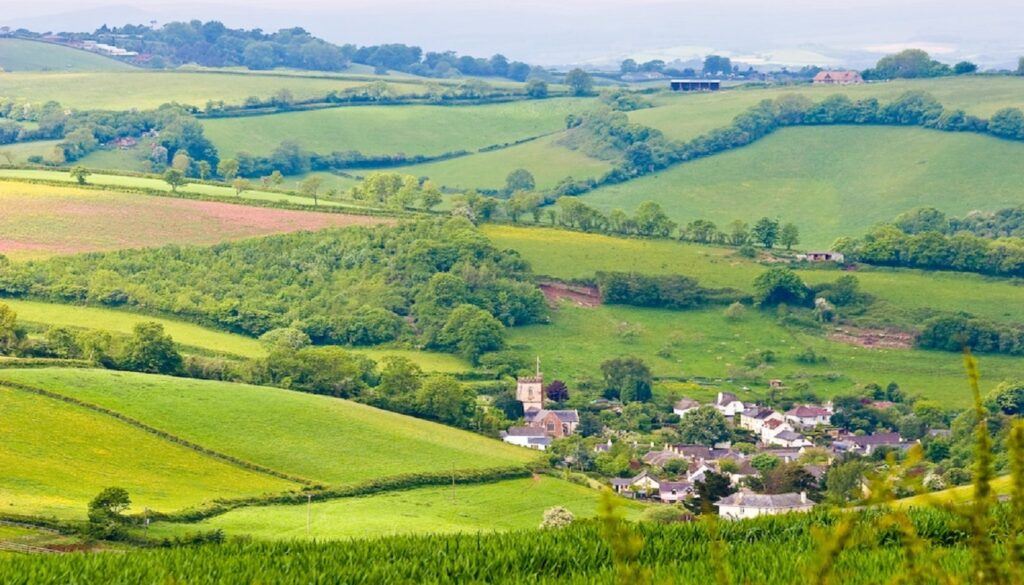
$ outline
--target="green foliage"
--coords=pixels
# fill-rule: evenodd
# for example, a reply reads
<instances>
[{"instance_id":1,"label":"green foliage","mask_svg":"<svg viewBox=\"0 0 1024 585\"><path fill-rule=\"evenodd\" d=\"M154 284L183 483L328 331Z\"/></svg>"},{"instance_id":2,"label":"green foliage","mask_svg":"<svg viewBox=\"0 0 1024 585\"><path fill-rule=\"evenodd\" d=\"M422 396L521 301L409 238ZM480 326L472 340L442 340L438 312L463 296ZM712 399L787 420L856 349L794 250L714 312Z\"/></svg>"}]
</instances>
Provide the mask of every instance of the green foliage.
<instances>
[{"instance_id":1,"label":"green foliage","mask_svg":"<svg viewBox=\"0 0 1024 585\"><path fill-rule=\"evenodd\" d=\"M1024 416L1024 383L1018 380L1013 381L1005 381L1001 383L991 392L987 398L987 402L999 411L1007 415L1014 416Z\"/></svg>"},{"instance_id":2,"label":"green foliage","mask_svg":"<svg viewBox=\"0 0 1024 585\"><path fill-rule=\"evenodd\" d=\"M176 168L167 169L163 174L163 179L171 188L172 192L177 192L178 188L188 184L184 173L180 170Z\"/></svg>"},{"instance_id":3,"label":"green foliage","mask_svg":"<svg viewBox=\"0 0 1024 585\"><path fill-rule=\"evenodd\" d=\"M130 370L149 373L171 374L176 373L182 368L182 358L175 345L171 336L166 334L161 324L154 322L138 323L133 329L133 334L125 343L124 350L118 361L120 366Z\"/></svg>"},{"instance_id":4,"label":"green foliage","mask_svg":"<svg viewBox=\"0 0 1024 585\"><path fill-rule=\"evenodd\" d=\"M610 398L617 398L624 403L635 402L644 402L651 399L653 378L650 369L642 359L636 357L613 358L602 363L600 367L604 381L605 395Z\"/></svg>"},{"instance_id":5,"label":"green foliage","mask_svg":"<svg viewBox=\"0 0 1024 585\"><path fill-rule=\"evenodd\" d=\"M906 49L896 54L886 56L879 60L874 69L870 69L864 72L865 79L884 79L937 77L950 74L951 70L949 66L931 59L927 52L919 49Z\"/></svg>"},{"instance_id":6,"label":"green foliage","mask_svg":"<svg viewBox=\"0 0 1024 585\"><path fill-rule=\"evenodd\" d=\"M561 506L555 506L544 511L544 513L540 528L545 529L566 527L573 523L575 517L571 511Z\"/></svg>"},{"instance_id":7,"label":"green foliage","mask_svg":"<svg viewBox=\"0 0 1024 585\"><path fill-rule=\"evenodd\" d=\"M596 278L603 302L610 304L620 304L644 307L659 307L671 309L688 309L706 305L732 302L738 295L737 291L727 289L715 290L701 287L696 279L683 276L650 276L636 273L598 272Z\"/></svg>"},{"instance_id":8,"label":"green foliage","mask_svg":"<svg viewBox=\"0 0 1024 585\"><path fill-rule=\"evenodd\" d=\"M526 169L519 168L510 172L506 179L505 191L510 194L519 191L532 191L536 188L536 183L533 175Z\"/></svg>"},{"instance_id":9,"label":"green foliage","mask_svg":"<svg viewBox=\"0 0 1024 585\"><path fill-rule=\"evenodd\" d=\"M719 411L710 405L705 405L685 414L679 422L679 433L681 440L685 443L712 446L717 443L728 440L731 436L727 421Z\"/></svg>"},{"instance_id":10,"label":"green foliage","mask_svg":"<svg viewBox=\"0 0 1024 585\"><path fill-rule=\"evenodd\" d=\"M576 68L569 71L566 76L564 82L570 89L573 95L580 96L589 95L593 90L593 81L590 75L581 69Z\"/></svg>"},{"instance_id":11,"label":"green foliage","mask_svg":"<svg viewBox=\"0 0 1024 585\"><path fill-rule=\"evenodd\" d=\"M790 269L775 267L764 272L755 278L753 284L755 293L754 297L756 302L765 306L783 304L806 305L808 300L809 290L797 273Z\"/></svg>"}]
</instances>

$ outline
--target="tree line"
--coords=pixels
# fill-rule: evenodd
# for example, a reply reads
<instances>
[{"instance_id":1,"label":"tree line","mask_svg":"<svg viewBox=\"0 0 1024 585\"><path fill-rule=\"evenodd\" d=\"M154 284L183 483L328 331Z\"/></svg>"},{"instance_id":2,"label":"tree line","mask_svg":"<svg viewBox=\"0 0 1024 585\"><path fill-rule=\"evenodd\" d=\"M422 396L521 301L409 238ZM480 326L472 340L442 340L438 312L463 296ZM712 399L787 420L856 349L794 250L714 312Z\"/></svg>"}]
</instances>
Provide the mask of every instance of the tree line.
<instances>
[{"instance_id":1,"label":"tree line","mask_svg":"<svg viewBox=\"0 0 1024 585\"><path fill-rule=\"evenodd\" d=\"M635 306L674 309L689 309L714 304L727 304L739 301L744 296L734 289L709 289L701 286L696 279L678 275L663 275L657 276L634 273L612 272L598 272L595 279L603 301L607 304L619 304Z\"/></svg>"},{"instance_id":2,"label":"tree line","mask_svg":"<svg viewBox=\"0 0 1024 585\"><path fill-rule=\"evenodd\" d=\"M295 328L317 344L375 345L400 339L430 349L461 354L475 363L483 354L504 348L504 328L536 322L547 316L544 296L530 281L529 265L513 252L496 250L485 236L462 218L405 223L394 227L358 228L286 235L200 248L176 246L106 253L0 266L0 295L45 298L65 302L129 307L140 312L167 314L256 337L279 328Z\"/></svg>"}]
</instances>

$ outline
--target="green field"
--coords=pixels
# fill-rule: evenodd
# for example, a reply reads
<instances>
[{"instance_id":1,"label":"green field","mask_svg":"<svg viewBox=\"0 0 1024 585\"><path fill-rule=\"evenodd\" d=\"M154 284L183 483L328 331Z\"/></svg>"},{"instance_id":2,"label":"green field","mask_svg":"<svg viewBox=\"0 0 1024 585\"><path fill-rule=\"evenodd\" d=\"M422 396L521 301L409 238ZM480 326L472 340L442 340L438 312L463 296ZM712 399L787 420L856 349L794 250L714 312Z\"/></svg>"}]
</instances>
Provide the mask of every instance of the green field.
<instances>
[{"instance_id":1,"label":"green field","mask_svg":"<svg viewBox=\"0 0 1024 585\"><path fill-rule=\"evenodd\" d=\"M897 500L896 505L903 507L917 506L922 507L950 504L964 504L973 501L975 490L974 485L965 485L940 491ZM1011 475L993 479L991 486L993 491L997 495L1009 494L1013 487Z\"/></svg>"},{"instance_id":2,"label":"green field","mask_svg":"<svg viewBox=\"0 0 1024 585\"><path fill-rule=\"evenodd\" d=\"M823 398L852 391L861 384L897 382L907 393L941 401L950 406L965 407L972 401L963 370L963 359L960 354L906 349L869 349L832 340L779 324L774 313L751 309L737 322L724 319L723 308L688 311L676 311L615 306L583 308L563 303L553 316L551 325L533 325L510 330L509 347L525 356L542 356L546 375L570 381L570 388L582 382L600 385L600 363L613 357L638 356L650 365L655 376L711 379L721 385L707 387L707 397L720 390L738 391L743 397L765 398L769 379L780 378L790 386L804 380L811 390ZM1017 378L1023 362L1020 358L986 355L980 359L985 391L1003 380ZM742 360L747 353L772 350L778 359L749 378ZM796 356L809 346L828 363L807 364L797 361ZM625 338L618 333L625 327L639 332L634 338ZM664 349L669 355L659 355Z\"/></svg>"},{"instance_id":3,"label":"green field","mask_svg":"<svg viewBox=\"0 0 1024 585\"><path fill-rule=\"evenodd\" d=\"M178 320L157 317L108 308L70 305L17 299L0 298L0 302L9 306L17 313L19 322L41 327L60 326L82 329L96 329L129 336L137 323L158 321L175 341L186 347L219 354L227 354L250 358L263 357L266 353L259 341L250 337L222 331ZM462 372L471 368L467 362L453 354L393 348L346 348L346 350L366 356L378 362L386 356L401 356L411 360L427 372Z\"/></svg>"},{"instance_id":4,"label":"green field","mask_svg":"<svg viewBox=\"0 0 1024 585\"><path fill-rule=\"evenodd\" d=\"M0 38L0 72L43 71L125 71L135 69L128 64L94 53L44 42L9 38ZM4 83L0 74L0 87ZM0 91L0 95L8 95L4 92Z\"/></svg>"},{"instance_id":5,"label":"green field","mask_svg":"<svg viewBox=\"0 0 1024 585\"><path fill-rule=\"evenodd\" d=\"M285 473L333 485L352 484L371 479L403 474L491 468L535 462L537 453L467 432L377 409L341 399L263 387L101 370L74 370L47 368L30 370L0 370L0 379L37 386L111 409L214 450Z\"/></svg>"},{"instance_id":6,"label":"green field","mask_svg":"<svg viewBox=\"0 0 1024 585\"><path fill-rule=\"evenodd\" d=\"M1019 164L1024 152L1024 144L973 134L946 133L916 128L871 127L785 128L751 146L688 163L626 183L604 187L585 195L582 200L606 212L618 207L630 212L646 199L659 202L673 219L682 223L698 218L710 219L722 226L737 218L753 223L760 216L778 217L800 227L803 247L827 247L840 235L858 236L875 223L893 219L897 214L919 206L932 206L950 214L962 215L973 210L991 211L1024 203L1020 182Z\"/></svg>"},{"instance_id":7,"label":"green field","mask_svg":"<svg viewBox=\"0 0 1024 585\"><path fill-rule=\"evenodd\" d=\"M14 259L38 258L56 255L146 247L170 244L206 244L306 230L313 231L327 228L386 223L395 221L369 216L256 207L228 202L199 201L188 199L0 180L0 204L7 210L0 217L0 253Z\"/></svg>"},{"instance_id":8,"label":"green field","mask_svg":"<svg viewBox=\"0 0 1024 585\"><path fill-rule=\"evenodd\" d=\"M739 256L730 248L682 243L669 240L651 240L635 238L622 238L544 228L526 228L490 225L482 228L498 247L516 249L530 262L535 273L565 280L592 278L597 271L634 271L647 274L680 274L697 278L704 286L732 288L750 293L754 278L767 267ZM918 320L933 310L948 311L964 311L998 321L1024 323L1024 289L1016 279L988 278L976 274L899 269L863 268L855 273L863 290ZM802 278L811 284L835 281L842 273L835 270L812 269L799 271Z\"/></svg>"},{"instance_id":9,"label":"green field","mask_svg":"<svg viewBox=\"0 0 1024 585\"><path fill-rule=\"evenodd\" d=\"M88 501L106 487L117 486L127 488L133 499L132 512L140 512L145 507L161 511L170 511L200 504L216 498L248 496L286 491L300 486L280 479L245 470L159 438L106 415L59 401L0 386L0 469L0 511L18 514L84 519Z\"/></svg>"},{"instance_id":10,"label":"green field","mask_svg":"<svg viewBox=\"0 0 1024 585\"><path fill-rule=\"evenodd\" d=\"M194 525L155 524L151 529L152 536L188 531L220 529L230 536L243 536L272 540L310 539L323 540L379 537L392 535L421 533L486 532L537 528L545 510L554 506L565 506L579 518L595 516L599 494L596 490L546 476L537 476L531 479L508 480L496 483L450 487L435 487L385 493L362 497L337 499L306 505L271 506L240 508ZM642 508L641 504L622 499L623 511L631 518L636 518ZM307 533L307 514L310 521Z\"/></svg>"},{"instance_id":11,"label":"green field","mask_svg":"<svg viewBox=\"0 0 1024 585\"><path fill-rule=\"evenodd\" d=\"M27 164L29 157L36 156L47 157L52 151L55 146L62 141L56 140L42 140L0 145L0 164L9 164L5 154L10 154L12 157L11 164Z\"/></svg>"},{"instance_id":12,"label":"green field","mask_svg":"<svg viewBox=\"0 0 1024 585\"><path fill-rule=\"evenodd\" d=\"M167 71L133 70L131 71L76 73L11 73L0 75L0 95L34 102L57 101L66 106L81 109L101 109L124 110L133 108L152 109L166 103L175 102L202 108L208 100L222 100L229 104L241 104L248 97L270 98L282 89L288 89L298 100L324 96L331 91L338 91L366 85L374 80L366 76L353 78L320 76L299 77L295 75L268 73L262 74L213 71ZM423 91L422 83L403 79L388 83L395 94L419 93Z\"/></svg>"},{"instance_id":13,"label":"green field","mask_svg":"<svg viewBox=\"0 0 1024 585\"><path fill-rule=\"evenodd\" d=\"M629 114L631 120L661 130L671 139L688 140L714 129L728 125L734 117L765 99L773 99L788 93L800 93L817 102L830 95L844 94L853 99L874 97L884 102L893 100L907 91L921 90L931 93L947 108L961 108L974 115L987 117L1003 107L1024 107L1024 79L1007 76L995 77L966 77L893 81L852 86L781 86L770 88L738 88L722 92L690 94L664 92L656 95L652 101L658 107L634 111Z\"/></svg>"},{"instance_id":14,"label":"green field","mask_svg":"<svg viewBox=\"0 0 1024 585\"><path fill-rule=\"evenodd\" d=\"M280 114L250 118L211 119L203 122L206 135L214 142L222 158L234 156L239 151L260 155L270 154L282 141L295 141L307 150L323 153L354 150L367 154L437 155L460 150L474 151L487 146L503 144L564 129L566 115L593 107L594 99L565 98L473 106L362 106Z\"/></svg>"}]
</instances>

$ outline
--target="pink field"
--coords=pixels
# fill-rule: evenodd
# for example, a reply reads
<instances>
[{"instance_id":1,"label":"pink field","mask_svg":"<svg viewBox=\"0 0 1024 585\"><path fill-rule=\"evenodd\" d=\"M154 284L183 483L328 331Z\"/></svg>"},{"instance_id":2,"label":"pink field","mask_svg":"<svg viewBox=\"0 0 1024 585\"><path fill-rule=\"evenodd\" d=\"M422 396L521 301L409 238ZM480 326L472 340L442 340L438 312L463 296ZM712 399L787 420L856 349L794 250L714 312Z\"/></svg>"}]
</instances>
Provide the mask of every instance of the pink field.
<instances>
[{"instance_id":1,"label":"pink field","mask_svg":"<svg viewBox=\"0 0 1024 585\"><path fill-rule=\"evenodd\" d=\"M28 184L4 183L0 195L0 253L14 259L38 258L57 255L171 244L211 244L232 240L305 230L318 230L330 227L395 223L391 219L363 216L275 209L250 206Z\"/></svg>"}]
</instances>

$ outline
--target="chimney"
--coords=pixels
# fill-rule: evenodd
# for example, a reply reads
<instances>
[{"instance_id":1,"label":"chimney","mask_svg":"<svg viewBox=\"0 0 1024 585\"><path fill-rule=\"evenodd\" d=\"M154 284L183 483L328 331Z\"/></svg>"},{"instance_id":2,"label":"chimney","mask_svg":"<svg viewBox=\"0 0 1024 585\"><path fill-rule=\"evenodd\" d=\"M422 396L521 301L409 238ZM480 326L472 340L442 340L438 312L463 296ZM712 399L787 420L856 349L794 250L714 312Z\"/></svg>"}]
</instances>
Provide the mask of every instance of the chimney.
<instances>
[{"instance_id":1,"label":"chimney","mask_svg":"<svg viewBox=\"0 0 1024 585\"><path fill-rule=\"evenodd\" d=\"M808 502L807 498L806 491L801 491L800 494L800 500L802 504L806 504Z\"/></svg>"}]
</instances>

